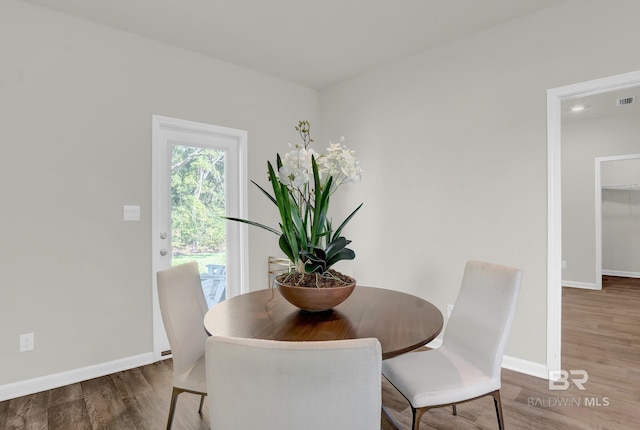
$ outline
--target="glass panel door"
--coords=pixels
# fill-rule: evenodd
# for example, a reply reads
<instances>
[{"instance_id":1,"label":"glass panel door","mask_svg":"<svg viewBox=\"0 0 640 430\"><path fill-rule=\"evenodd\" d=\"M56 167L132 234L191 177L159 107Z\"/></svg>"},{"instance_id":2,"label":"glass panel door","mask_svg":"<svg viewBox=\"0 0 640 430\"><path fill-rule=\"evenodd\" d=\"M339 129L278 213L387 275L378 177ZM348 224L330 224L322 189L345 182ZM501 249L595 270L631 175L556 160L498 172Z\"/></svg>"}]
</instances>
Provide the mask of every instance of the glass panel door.
<instances>
[{"instance_id":1,"label":"glass panel door","mask_svg":"<svg viewBox=\"0 0 640 430\"><path fill-rule=\"evenodd\" d=\"M158 360L171 354L162 319L157 294L156 276L157 272L194 259L199 265L204 294L210 306L248 290L247 233L245 225L223 220L220 215L247 218L247 131L154 115L152 121L152 283L153 350L154 359Z\"/></svg>"}]
</instances>

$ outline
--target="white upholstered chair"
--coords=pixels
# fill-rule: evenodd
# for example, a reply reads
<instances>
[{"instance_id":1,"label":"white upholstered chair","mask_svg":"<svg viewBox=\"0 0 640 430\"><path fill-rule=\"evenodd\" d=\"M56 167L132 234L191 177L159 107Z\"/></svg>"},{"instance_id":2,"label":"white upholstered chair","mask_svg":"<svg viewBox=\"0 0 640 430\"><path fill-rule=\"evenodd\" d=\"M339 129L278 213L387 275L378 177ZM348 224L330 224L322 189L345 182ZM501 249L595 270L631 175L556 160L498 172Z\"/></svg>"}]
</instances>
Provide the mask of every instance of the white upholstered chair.
<instances>
[{"instance_id":1,"label":"white upholstered chair","mask_svg":"<svg viewBox=\"0 0 640 430\"><path fill-rule=\"evenodd\" d=\"M418 430L421 416L430 408L451 405L456 415L456 404L488 395L493 397L500 430L505 428L500 397L502 357L518 299L522 275L522 270L470 260L466 265L461 287L444 334L442 346L433 350L409 353L383 361L382 370L384 375L410 403L413 415L413 430Z\"/></svg>"},{"instance_id":2,"label":"white upholstered chair","mask_svg":"<svg viewBox=\"0 0 640 430\"><path fill-rule=\"evenodd\" d=\"M206 343L207 371L211 428L215 430L327 430L379 430L381 423L381 345L375 338L311 342L291 342L221 337L213 336Z\"/></svg>"},{"instance_id":3,"label":"white upholstered chair","mask_svg":"<svg viewBox=\"0 0 640 430\"><path fill-rule=\"evenodd\" d=\"M205 369L205 343L208 336L204 328L203 321L207 306L201 284L198 265L195 261L158 272L157 279L158 297L163 321L173 356L173 387L167 424L167 429L171 428L178 395L184 392L194 393L201 396L199 412L201 414L204 397L207 393Z\"/></svg>"}]
</instances>

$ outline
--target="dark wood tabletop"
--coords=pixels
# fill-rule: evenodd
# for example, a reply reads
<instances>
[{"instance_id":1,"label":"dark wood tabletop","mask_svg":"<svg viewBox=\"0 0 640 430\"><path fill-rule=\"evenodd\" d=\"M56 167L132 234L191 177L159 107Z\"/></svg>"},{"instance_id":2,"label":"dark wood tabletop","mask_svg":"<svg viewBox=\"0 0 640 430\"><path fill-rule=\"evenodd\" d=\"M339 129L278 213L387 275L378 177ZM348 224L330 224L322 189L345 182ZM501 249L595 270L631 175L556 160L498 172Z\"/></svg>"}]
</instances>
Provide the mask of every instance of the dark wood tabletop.
<instances>
[{"instance_id":1,"label":"dark wood tabletop","mask_svg":"<svg viewBox=\"0 0 640 430\"><path fill-rule=\"evenodd\" d=\"M205 328L210 335L290 341L319 341L375 337L381 342L383 360L415 349L433 340L443 328L443 317L440 311L430 302L409 294L386 289L362 286L357 286L350 297L341 304L328 311L313 313L300 310L286 301L276 289L261 290L240 295L221 302L207 312L204 321Z\"/></svg>"}]
</instances>

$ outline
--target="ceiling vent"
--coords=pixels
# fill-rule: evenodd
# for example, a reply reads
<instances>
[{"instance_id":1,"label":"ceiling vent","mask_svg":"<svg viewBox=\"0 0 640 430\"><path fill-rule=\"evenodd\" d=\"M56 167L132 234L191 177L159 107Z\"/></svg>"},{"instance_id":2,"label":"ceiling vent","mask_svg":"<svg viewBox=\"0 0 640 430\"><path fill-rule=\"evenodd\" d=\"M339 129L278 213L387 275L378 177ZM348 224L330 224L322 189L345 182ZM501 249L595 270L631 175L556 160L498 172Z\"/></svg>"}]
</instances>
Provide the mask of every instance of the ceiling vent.
<instances>
[{"instance_id":1,"label":"ceiling vent","mask_svg":"<svg viewBox=\"0 0 640 430\"><path fill-rule=\"evenodd\" d=\"M635 96L630 96L632 97L627 97L618 99L616 102L616 106L623 106L633 104L635 101Z\"/></svg>"}]
</instances>

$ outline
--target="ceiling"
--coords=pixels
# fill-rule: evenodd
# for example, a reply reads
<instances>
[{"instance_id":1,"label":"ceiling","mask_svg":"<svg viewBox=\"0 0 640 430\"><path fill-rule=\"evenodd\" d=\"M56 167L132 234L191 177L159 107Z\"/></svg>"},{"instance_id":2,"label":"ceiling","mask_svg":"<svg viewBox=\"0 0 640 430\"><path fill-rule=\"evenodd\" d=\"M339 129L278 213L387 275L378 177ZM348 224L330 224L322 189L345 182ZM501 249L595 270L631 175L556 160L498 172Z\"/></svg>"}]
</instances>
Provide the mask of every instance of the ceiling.
<instances>
[{"instance_id":1,"label":"ceiling","mask_svg":"<svg viewBox=\"0 0 640 430\"><path fill-rule=\"evenodd\" d=\"M378 67L560 3L565 0L290 0L22 0L197 52L315 89L321 89Z\"/></svg>"},{"instance_id":2,"label":"ceiling","mask_svg":"<svg viewBox=\"0 0 640 430\"><path fill-rule=\"evenodd\" d=\"M640 114L640 85L627 88L573 99L562 100L562 121L577 121L628 114L636 115ZM616 104L618 99L634 99L631 103L620 105ZM582 106L584 109L577 111L571 111L574 106Z\"/></svg>"}]
</instances>

